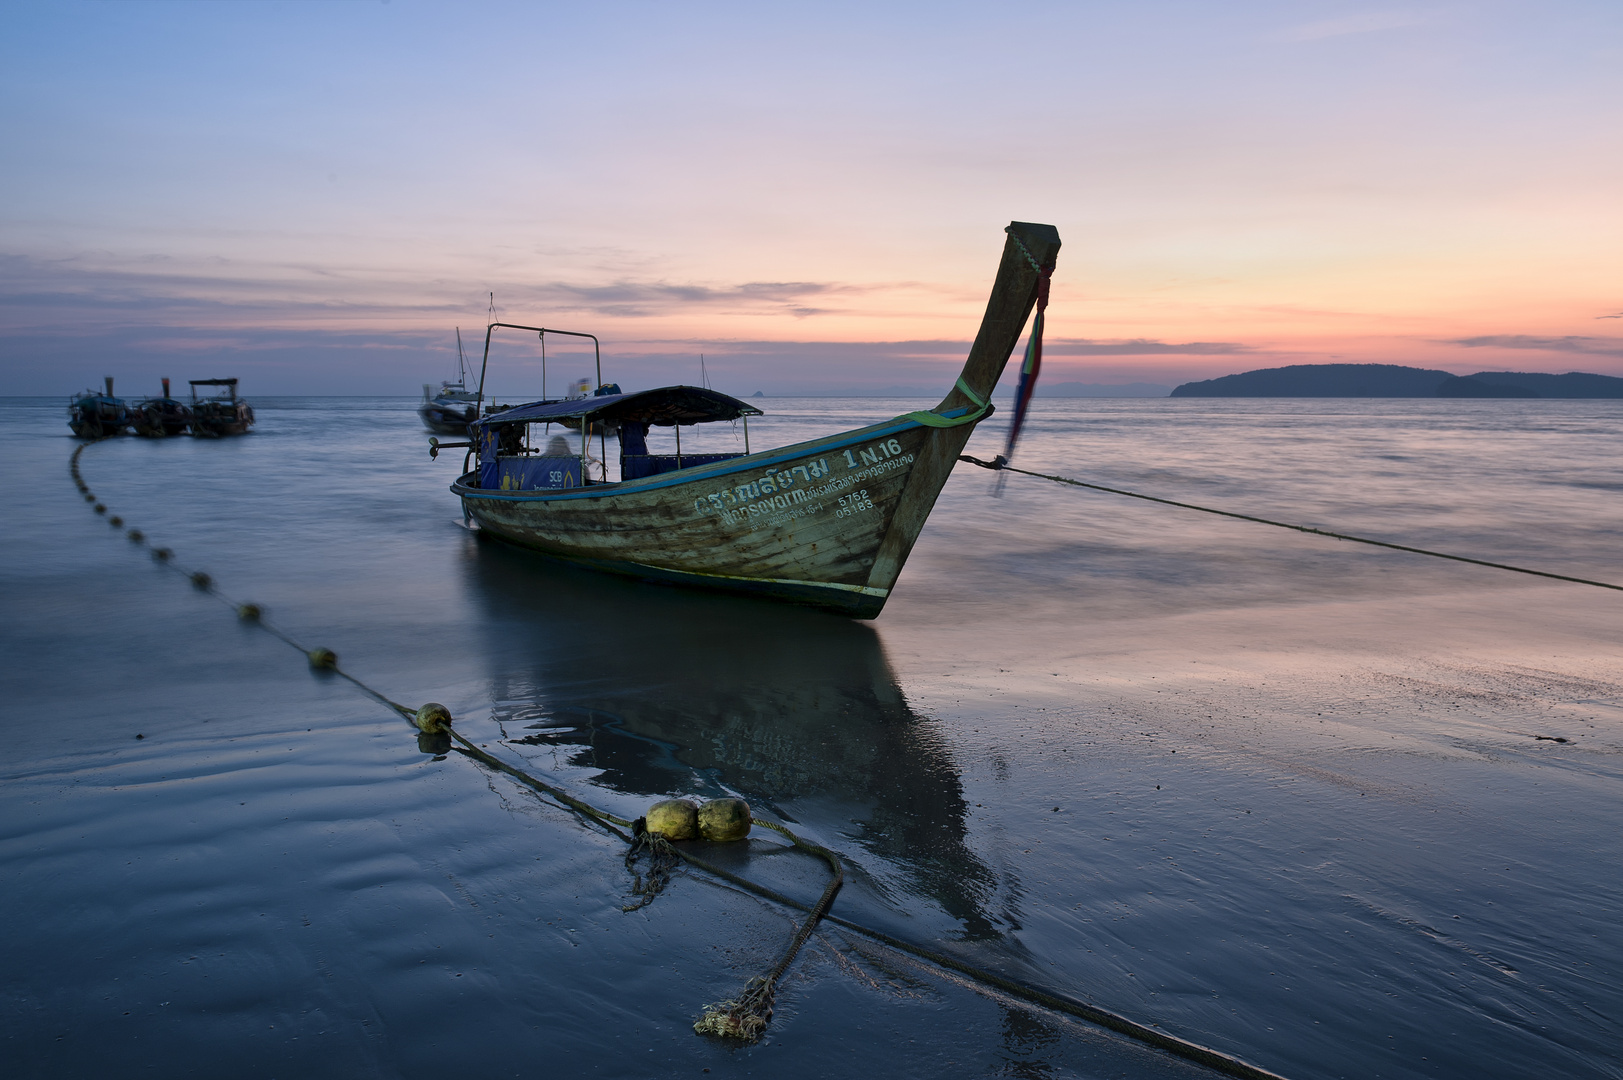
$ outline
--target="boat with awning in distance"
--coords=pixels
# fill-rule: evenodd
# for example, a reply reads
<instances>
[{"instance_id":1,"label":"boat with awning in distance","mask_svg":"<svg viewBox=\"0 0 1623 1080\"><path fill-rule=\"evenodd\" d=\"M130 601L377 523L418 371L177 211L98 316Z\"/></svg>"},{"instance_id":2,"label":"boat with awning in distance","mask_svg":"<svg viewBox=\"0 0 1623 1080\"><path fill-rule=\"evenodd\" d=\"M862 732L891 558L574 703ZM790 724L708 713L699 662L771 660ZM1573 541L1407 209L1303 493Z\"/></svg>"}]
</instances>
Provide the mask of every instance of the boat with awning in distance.
<instances>
[{"instance_id":1,"label":"boat with awning in distance","mask_svg":"<svg viewBox=\"0 0 1623 1080\"><path fill-rule=\"evenodd\" d=\"M212 378L189 380L192 395L191 412L191 431L194 436L215 437L245 434L255 421L253 410L247 402L237 396L238 378ZM221 387L216 395L198 398L198 386Z\"/></svg>"},{"instance_id":2,"label":"boat with awning in distance","mask_svg":"<svg viewBox=\"0 0 1623 1080\"><path fill-rule=\"evenodd\" d=\"M957 383L936 408L806 442L752 453L747 444L747 418L761 411L730 396L700 387L676 386L631 393L606 385L584 400L530 402L471 423L472 443L433 444L431 454L446 446L466 447L478 464L452 484L468 518L492 536L587 566L649 580L761 595L869 619L879 615L938 495L975 426L993 412L989 400L1058 254L1059 236L1050 225L1011 223L986 313ZM682 426L743 420L746 440L743 453L684 455L679 445ZM652 427L675 428L677 453L649 454L645 438ZM610 436L619 443L620 477L613 481L590 453L595 442L605 458ZM576 450L561 437L545 435L553 423L579 432ZM481 400L492 332L501 327L534 331L541 328L491 323L480 384Z\"/></svg>"}]
</instances>

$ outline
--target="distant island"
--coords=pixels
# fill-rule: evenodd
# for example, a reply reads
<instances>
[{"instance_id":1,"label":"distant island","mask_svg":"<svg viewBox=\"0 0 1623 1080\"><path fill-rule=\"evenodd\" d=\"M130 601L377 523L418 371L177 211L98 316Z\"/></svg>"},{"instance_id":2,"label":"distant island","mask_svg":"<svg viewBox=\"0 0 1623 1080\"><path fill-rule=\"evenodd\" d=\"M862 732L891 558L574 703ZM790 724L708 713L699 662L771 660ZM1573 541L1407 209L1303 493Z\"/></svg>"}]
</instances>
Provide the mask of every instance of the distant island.
<instances>
[{"instance_id":1,"label":"distant island","mask_svg":"<svg viewBox=\"0 0 1623 1080\"><path fill-rule=\"evenodd\" d=\"M1261 369L1178 386L1171 391L1171 397L1316 397L1471 398L1623 398L1623 378L1580 372L1559 373L1482 372L1460 377L1444 371L1383 364L1320 364Z\"/></svg>"}]
</instances>

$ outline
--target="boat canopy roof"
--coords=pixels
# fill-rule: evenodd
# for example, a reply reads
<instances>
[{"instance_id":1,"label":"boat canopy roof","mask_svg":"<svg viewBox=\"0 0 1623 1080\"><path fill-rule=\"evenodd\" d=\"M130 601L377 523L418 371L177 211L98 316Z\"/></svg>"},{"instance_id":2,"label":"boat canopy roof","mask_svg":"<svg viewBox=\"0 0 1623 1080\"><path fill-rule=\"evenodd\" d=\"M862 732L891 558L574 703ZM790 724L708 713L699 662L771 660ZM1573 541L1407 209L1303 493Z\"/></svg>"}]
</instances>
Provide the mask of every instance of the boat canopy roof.
<instances>
[{"instance_id":1,"label":"boat canopy roof","mask_svg":"<svg viewBox=\"0 0 1623 1080\"><path fill-rule=\"evenodd\" d=\"M194 386L201 385L235 386L239 380L234 378L221 378L199 379L189 380L189 384Z\"/></svg>"},{"instance_id":2,"label":"boat canopy roof","mask_svg":"<svg viewBox=\"0 0 1623 1080\"><path fill-rule=\"evenodd\" d=\"M687 386L672 386L636 392L609 394L559 402L536 402L517 406L479 421L481 427L518 423L558 421L568 418L578 418L618 424L641 423L662 426L689 425L708 422L733 420L742 416L763 415L761 410L728 395L706 388Z\"/></svg>"}]
</instances>

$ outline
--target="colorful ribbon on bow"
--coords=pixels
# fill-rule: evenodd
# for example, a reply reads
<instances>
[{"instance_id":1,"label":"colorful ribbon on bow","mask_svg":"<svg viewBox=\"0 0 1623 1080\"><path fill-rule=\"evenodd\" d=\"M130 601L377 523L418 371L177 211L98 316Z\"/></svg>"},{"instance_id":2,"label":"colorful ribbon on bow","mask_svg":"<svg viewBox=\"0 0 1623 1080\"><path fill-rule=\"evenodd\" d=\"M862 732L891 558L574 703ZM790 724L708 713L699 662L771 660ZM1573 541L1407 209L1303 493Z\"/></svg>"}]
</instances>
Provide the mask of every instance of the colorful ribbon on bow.
<instances>
[{"instance_id":1,"label":"colorful ribbon on bow","mask_svg":"<svg viewBox=\"0 0 1623 1080\"><path fill-rule=\"evenodd\" d=\"M1017 389L1015 407L1003 456L1004 461L1011 459L1025 420L1041 367L1044 314L1048 303L1052 266L1038 266L1022 243L1021 249L1038 273L1039 277L1036 311L1028 341Z\"/></svg>"}]
</instances>

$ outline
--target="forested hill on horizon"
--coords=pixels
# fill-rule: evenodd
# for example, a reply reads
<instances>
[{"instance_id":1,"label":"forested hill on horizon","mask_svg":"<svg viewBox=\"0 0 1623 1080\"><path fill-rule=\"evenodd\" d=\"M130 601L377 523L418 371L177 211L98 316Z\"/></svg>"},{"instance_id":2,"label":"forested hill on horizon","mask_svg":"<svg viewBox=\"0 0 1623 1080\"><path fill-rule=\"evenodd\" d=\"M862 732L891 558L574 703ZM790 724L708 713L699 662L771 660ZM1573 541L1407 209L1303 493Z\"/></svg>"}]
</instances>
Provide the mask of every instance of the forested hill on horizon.
<instances>
[{"instance_id":1,"label":"forested hill on horizon","mask_svg":"<svg viewBox=\"0 0 1623 1080\"><path fill-rule=\"evenodd\" d=\"M1176 386L1169 395L1175 397L1342 397L1467 398L1623 398L1623 378L1589 373L1571 372L1563 374L1507 372L1481 372L1468 376L1457 376L1445 371L1384 364L1318 364L1262 369Z\"/></svg>"}]
</instances>

